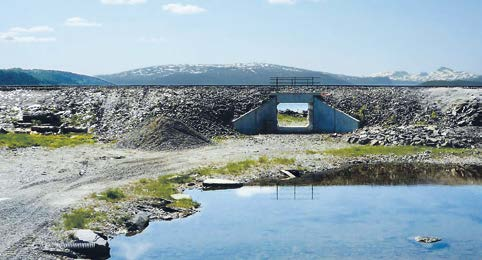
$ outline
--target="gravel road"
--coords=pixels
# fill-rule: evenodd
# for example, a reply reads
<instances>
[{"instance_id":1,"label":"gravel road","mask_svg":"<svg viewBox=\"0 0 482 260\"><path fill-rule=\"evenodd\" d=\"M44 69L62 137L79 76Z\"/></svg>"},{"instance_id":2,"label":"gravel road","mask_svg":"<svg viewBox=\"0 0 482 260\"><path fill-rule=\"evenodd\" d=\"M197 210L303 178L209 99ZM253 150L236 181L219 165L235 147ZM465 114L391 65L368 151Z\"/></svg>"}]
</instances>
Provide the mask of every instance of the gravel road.
<instances>
[{"instance_id":1,"label":"gravel road","mask_svg":"<svg viewBox=\"0 0 482 260\"><path fill-rule=\"evenodd\" d=\"M220 143L199 148L167 152L153 152L119 149L112 145L100 144L61 148L53 150L38 148L26 148L14 150L0 150L0 229L0 259L30 259L39 257L40 250L44 248L47 241L51 241L53 235L50 229L60 217L63 211L80 203L84 197L109 187L121 185L139 178L156 176L184 171L196 167L249 158L256 158L260 155L294 157L302 164L321 169L334 167L329 161L317 158L315 163L304 151L309 149L320 150L347 146L344 142L326 141L327 137L322 135L267 135L263 136L224 140Z\"/></svg>"}]
</instances>

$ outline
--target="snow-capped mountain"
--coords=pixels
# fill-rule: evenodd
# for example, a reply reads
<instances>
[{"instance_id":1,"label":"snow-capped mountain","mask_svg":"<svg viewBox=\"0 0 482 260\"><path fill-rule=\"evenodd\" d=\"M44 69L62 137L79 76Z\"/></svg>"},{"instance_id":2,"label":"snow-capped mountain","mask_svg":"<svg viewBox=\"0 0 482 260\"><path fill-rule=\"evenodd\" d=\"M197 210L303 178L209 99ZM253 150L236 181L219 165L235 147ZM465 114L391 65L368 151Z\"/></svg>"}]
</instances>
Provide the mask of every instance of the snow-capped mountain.
<instances>
[{"instance_id":1,"label":"snow-capped mountain","mask_svg":"<svg viewBox=\"0 0 482 260\"><path fill-rule=\"evenodd\" d=\"M319 77L319 83L326 85L418 85L425 82L431 82L438 85L440 81L448 82L453 85L462 84L467 84L460 81L475 80L480 81L480 76L465 72L455 71L446 67L442 67L435 71L430 73L425 73L411 74L405 71L401 71L380 73L365 77L342 75L265 63L237 63L233 64L165 65L142 68L109 75L100 75L99 78L120 85L254 85L264 85L270 83L270 77L278 76L293 77Z\"/></svg>"},{"instance_id":2,"label":"snow-capped mountain","mask_svg":"<svg viewBox=\"0 0 482 260\"><path fill-rule=\"evenodd\" d=\"M249 73L258 73L262 70L281 70L287 72L300 72L307 71L302 69L291 67L270 64L264 63L237 63L233 64L174 64L158 66L155 66L137 69L119 73L118 76L124 75L128 75L151 76L155 75L158 76L168 76L177 73L200 74L218 70L232 70L241 71Z\"/></svg>"},{"instance_id":3,"label":"snow-capped mountain","mask_svg":"<svg viewBox=\"0 0 482 260\"><path fill-rule=\"evenodd\" d=\"M137 85L149 85L153 84L164 85L227 85L258 84L269 84L270 77L277 76L299 76L297 77L307 76L320 77L320 81L324 84L351 84L333 74L326 73L291 67L264 63L238 63L236 64L219 64L179 65L167 65L147 67L109 75L100 75L99 78L121 85L128 85L132 84Z\"/></svg>"},{"instance_id":4,"label":"snow-capped mountain","mask_svg":"<svg viewBox=\"0 0 482 260\"><path fill-rule=\"evenodd\" d=\"M435 71L428 73L424 72L416 74L411 74L405 71L386 72L373 74L369 77L387 77L394 81L400 81L407 82L420 83L430 81L445 81L468 80L477 79L479 75L461 71L456 71L452 69L445 67L441 67Z\"/></svg>"}]
</instances>

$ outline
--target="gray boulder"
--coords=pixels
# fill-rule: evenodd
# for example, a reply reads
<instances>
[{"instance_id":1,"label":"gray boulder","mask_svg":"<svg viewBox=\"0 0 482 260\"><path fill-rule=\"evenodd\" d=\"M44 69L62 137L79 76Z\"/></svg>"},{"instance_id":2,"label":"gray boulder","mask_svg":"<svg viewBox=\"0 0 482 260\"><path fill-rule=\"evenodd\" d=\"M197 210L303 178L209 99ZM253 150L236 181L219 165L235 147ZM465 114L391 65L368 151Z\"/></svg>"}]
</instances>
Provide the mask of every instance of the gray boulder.
<instances>
[{"instance_id":1,"label":"gray boulder","mask_svg":"<svg viewBox=\"0 0 482 260\"><path fill-rule=\"evenodd\" d=\"M127 229L130 234L134 234L143 231L149 224L149 214L146 212L141 211L134 215L133 217L126 221L125 226L126 224Z\"/></svg>"},{"instance_id":2,"label":"gray boulder","mask_svg":"<svg viewBox=\"0 0 482 260\"><path fill-rule=\"evenodd\" d=\"M84 243L93 243L98 245L107 246L108 246L108 240L106 236L102 234L101 233L86 229L80 229L78 230L74 230L71 234L73 238L79 242Z\"/></svg>"},{"instance_id":3,"label":"gray boulder","mask_svg":"<svg viewBox=\"0 0 482 260\"><path fill-rule=\"evenodd\" d=\"M417 236L413 239L416 239L414 240L420 243L433 243L441 241L442 239L437 237L423 236Z\"/></svg>"}]
</instances>

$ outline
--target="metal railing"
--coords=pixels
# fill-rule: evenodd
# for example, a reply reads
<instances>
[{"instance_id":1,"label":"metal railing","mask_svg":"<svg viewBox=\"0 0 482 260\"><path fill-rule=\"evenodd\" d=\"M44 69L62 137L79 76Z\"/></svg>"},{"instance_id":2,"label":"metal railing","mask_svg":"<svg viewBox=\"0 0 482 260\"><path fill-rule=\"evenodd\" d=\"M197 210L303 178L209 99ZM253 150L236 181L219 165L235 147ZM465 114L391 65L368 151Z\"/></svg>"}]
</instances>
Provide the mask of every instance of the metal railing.
<instances>
[{"instance_id":1,"label":"metal railing","mask_svg":"<svg viewBox=\"0 0 482 260\"><path fill-rule=\"evenodd\" d=\"M276 86L297 86L295 85L302 86L311 86L318 85L321 83L319 81L319 77L270 77L270 84Z\"/></svg>"}]
</instances>

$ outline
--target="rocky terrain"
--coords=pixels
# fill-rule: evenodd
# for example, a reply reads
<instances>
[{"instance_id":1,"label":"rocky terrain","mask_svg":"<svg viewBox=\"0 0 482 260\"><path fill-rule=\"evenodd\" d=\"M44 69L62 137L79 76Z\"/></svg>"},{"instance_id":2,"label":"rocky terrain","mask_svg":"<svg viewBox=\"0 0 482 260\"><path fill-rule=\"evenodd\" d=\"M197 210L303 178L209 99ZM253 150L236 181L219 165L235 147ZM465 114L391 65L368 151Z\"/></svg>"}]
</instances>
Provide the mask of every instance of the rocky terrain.
<instances>
[{"instance_id":1,"label":"rocky terrain","mask_svg":"<svg viewBox=\"0 0 482 260\"><path fill-rule=\"evenodd\" d=\"M350 142L369 143L376 139L379 144L404 144L467 147L480 144L481 110L480 104L482 93L481 88L421 88L399 87L284 87L280 88L268 87L214 87L95 87L45 88L0 88L0 129L19 132L82 132L87 131L95 133L100 140L119 140L129 133L159 117L178 121L208 138L220 135L235 134L231 121L259 105L272 92L306 92L323 93L324 100L331 105L359 119L364 127L363 132L356 132ZM438 130L428 131L427 127Z\"/></svg>"},{"instance_id":2,"label":"rocky terrain","mask_svg":"<svg viewBox=\"0 0 482 260\"><path fill-rule=\"evenodd\" d=\"M0 259L56 258L56 256L46 255L41 250L52 249L58 240L52 227L58 224L61 214L82 203L83 198L110 187L117 187L143 178L184 172L201 166L222 165L228 162L266 157L288 157L295 160L297 168L321 172L348 164L364 164L376 161L389 162L423 162L433 164L450 164L457 168L472 164L479 173L481 161L478 150L472 148L467 156L430 154L429 147L426 152L397 157L389 155L350 159L323 154L326 149L351 147L351 143L378 145L405 145L455 147L481 147L480 88L408 88L386 87L304 87L291 88L247 87L134 87L112 88L79 87L59 88L0 88L0 132L6 132L51 134L55 133L90 132L106 143L63 148L52 150L41 148L0 149L0 231L4 235L0 242ZM212 145L206 145L212 137L235 133L230 121L260 104L271 92L310 92L323 93L324 100L331 105L361 120L363 127L354 133L342 135L268 135L234 138ZM254 171L238 177L238 181L245 182L261 177L271 177L274 172L266 170L261 173ZM136 216L138 204L127 205L129 213ZM114 140L119 141L117 145L107 143ZM119 149L119 146L130 148L136 149ZM168 148L160 152L158 147ZM278 175L280 170L273 167Z\"/></svg>"}]
</instances>

